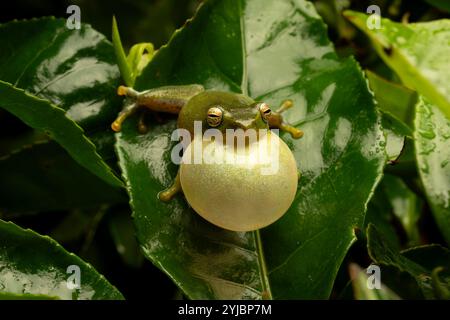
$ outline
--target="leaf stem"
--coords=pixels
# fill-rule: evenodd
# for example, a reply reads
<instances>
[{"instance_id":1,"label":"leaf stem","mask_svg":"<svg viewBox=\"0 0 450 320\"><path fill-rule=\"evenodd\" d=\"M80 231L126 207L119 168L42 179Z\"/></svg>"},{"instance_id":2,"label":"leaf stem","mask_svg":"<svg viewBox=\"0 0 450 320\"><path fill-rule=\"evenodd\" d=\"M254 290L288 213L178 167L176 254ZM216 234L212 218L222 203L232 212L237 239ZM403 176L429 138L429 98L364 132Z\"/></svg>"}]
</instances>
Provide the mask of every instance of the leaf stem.
<instances>
[{"instance_id":1,"label":"leaf stem","mask_svg":"<svg viewBox=\"0 0 450 320\"><path fill-rule=\"evenodd\" d=\"M253 232L254 234L257 254L258 256L258 263L261 276L262 284L262 298L267 300L271 300L273 299L270 286L268 275L267 267L265 261L263 249L262 242L259 229Z\"/></svg>"}]
</instances>

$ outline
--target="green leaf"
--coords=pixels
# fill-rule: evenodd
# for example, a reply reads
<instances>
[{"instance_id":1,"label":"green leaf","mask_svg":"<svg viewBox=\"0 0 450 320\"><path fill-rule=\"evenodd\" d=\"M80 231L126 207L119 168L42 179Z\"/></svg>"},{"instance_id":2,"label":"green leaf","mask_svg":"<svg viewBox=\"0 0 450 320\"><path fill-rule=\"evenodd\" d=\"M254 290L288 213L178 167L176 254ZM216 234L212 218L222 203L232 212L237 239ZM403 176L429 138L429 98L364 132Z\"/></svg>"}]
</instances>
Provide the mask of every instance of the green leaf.
<instances>
[{"instance_id":1,"label":"green leaf","mask_svg":"<svg viewBox=\"0 0 450 320\"><path fill-rule=\"evenodd\" d=\"M132 75L132 71L129 62L126 57L125 52L123 48L115 16L113 16L112 25L112 40L116 58L119 69L122 77L124 81L127 86L133 86L135 79Z\"/></svg>"},{"instance_id":2,"label":"green leaf","mask_svg":"<svg viewBox=\"0 0 450 320\"><path fill-rule=\"evenodd\" d=\"M415 193L411 191L401 179L392 175L386 174L382 181L382 186L390 204L391 204L394 214L401 223L406 233L408 240L408 245L410 246L419 244L420 240L420 235L417 224L420 217L423 204L420 198Z\"/></svg>"},{"instance_id":3,"label":"green leaf","mask_svg":"<svg viewBox=\"0 0 450 320\"><path fill-rule=\"evenodd\" d=\"M352 263L349 267L349 271L352 282L354 294L356 300L397 300L401 299L391 290L382 284L380 289L369 289L368 282L369 278L365 271L360 268L357 264Z\"/></svg>"},{"instance_id":4,"label":"green leaf","mask_svg":"<svg viewBox=\"0 0 450 320\"><path fill-rule=\"evenodd\" d=\"M116 95L116 89L119 84L120 76L116 63L112 45L105 37L86 24L82 24L80 29L67 29L66 20L46 17L37 19L14 21L0 25L0 79L41 98L47 99L59 107L67 111L67 116L88 131L98 129L107 130L121 108L120 98Z\"/></svg>"},{"instance_id":5,"label":"green leaf","mask_svg":"<svg viewBox=\"0 0 450 320\"><path fill-rule=\"evenodd\" d=\"M387 162L390 164L395 164L398 160L404 149L407 137L412 137L412 132L410 128L401 121L387 112L381 111L383 132L385 136L385 149Z\"/></svg>"},{"instance_id":6,"label":"green leaf","mask_svg":"<svg viewBox=\"0 0 450 320\"><path fill-rule=\"evenodd\" d=\"M398 176L406 180L410 186L413 182L416 186L418 181L414 181L418 178L418 169L416 165L416 159L414 143L415 145L414 138L404 137L404 143L400 153L396 159L388 163L391 164L385 167L385 173L387 173ZM395 137L395 141L399 143L402 133L388 133L387 139L392 139L392 137ZM421 194L422 190L419 191L420 187L415 187L414 191ZM391 148L389 140L387 143L386 149ZM397 151L399 146L392 150Z\"/></svg>"},{"instance_id":7,"label":"green leaf","mask_svg":"<svg viewBox=\"0 0 450 320\"><path fill-rule=\"evenodd\" d=\"M115 176L111 169L102 159L96 151L95 145L85 136L82 128L73 121L66 117L64 110L50 103L49 101L38 98L27 93L23 90L15 88L10 84L0 80L0 107L15 115L32 128L42 130L53 139L56 141L80 164L102 179L114 186L122 186L122 182Z\"/></svg>"},{"instance_id":8,"label":"green leaf","mask_svg":"<svg viewBox=\"0 0 450 320\"><path fill-rule=\"evenodd\" d=\"M152 43L139 43L132 46L127 57L122 45L116 19L113 15L112 32L112 40L118 66L123 79L126 85L132 87L134 84L136 79L151 60L154 54L154 48Z\"/></svg>"},{"instance_id":9,"label":"green leaf","mask_svg":"<svg viewBox=\"0 0 450 320\"><path fill-rule=\"evenodd\" d=\"M329 296L340 264L355 238L353 229L362 225L366 204L381 174L384 161L383 136L373 100L361 71L353 59L339 61L327 37L326 27L309 2L299 0L281 3L273 0L223 0L205 2L193 20L188 21L185 27L174 34L167 46L161 48L136 82L136 88L140 90L165 85L199 83L210 89L240 92L275 105L288 98L294 101L295 106L285 113L287 120L305 131L304 139L294 140L284 133L283 138L292 149L303 175L295 202L283 218L270 227L254 233L234 233L212 226L192 211L181 195L169 203L161 203L156 194L170 184L178 169L170 162L171 134L176 127L174 119L160 126L152 124L149 134L138 135L135 119L127 121L117 139L117 151L132 203L137 234L145 255L172 278L189 298L325 298Z\"/></svg>"},{"instance_id":10,"label":"green leaf","mask_svg":"<svg viewBox=\"0 0 450 320\"><path fill-rule=\"evenodd\" d=\"M385 149L388 163L391 164L395 163L404 149L406 137L412 137L412 131L409 125L412 124L412 118L414 104L417 99L416 93L400 85L388 81L366 69L366 75L369 81L370 88L374 93L380 111L382 116L382 122L383 130L385 135L386 145Z\"/></svg>"},{"instance_id":11,"label":"green leaf","mask_svg":"<svg viewBox=\"0 0 450 320\"><path fill-rule=\"evenodd\" d=\"M402 251L402 255L411 260L423 266L428 270L432 270L439 266L443 266L447 267L450 266L450 251L446 248L440 245L436 244L429 245L419 246L407 249Z\"/></svg>"},{"instance_id":12,"label":"green leaf","mask_svg":"<svg viewBox=\"0 0 450 320\"><path fill-rule=\"evenodd\" d=\"M23 294L44 295L66 299L123 299L122 294L92 267L73 254L67 252L57 243L49 237L40 235L29 229L25 230L10 222L0 221L0 263L2 267L0 271L0 291L9 294ZM80 288L69 289L67 285L69 278L74 272L67 273L68 266L78 266L80 270Z\"/></svg>"},{"instance_id":13,"label":"green leaf","mask_svg":"<svg viewBox=\"0 0 450 320\"><path fill-rule=\"evenodd\" d=\"M146 67L153 57L154 53L154 49L153 44L149 43L139 43L132 46L127 57L127 61L132 71L133 80L134 82L136 77L140 76L144 68Z\"/></svg>"},{"instance_id":14,"label":"green leaf","mask_svg":"<svg viewBox=\"0 0 450 320\"><path fill-rule=\"evenodd\" d=\"M381 28L369 28L367 24L368 16L361 13L345 10L344 15L354 24L369 36L378 53L388 66L396 72L404 84L424 95L432 103L439 107L450 120L450 75L448 71L450 67L450 48L448 44L450 40L450 20L445 19L428 22L404 24L393 22L387 19L381 19Z\"/></svg>"},{"instance_id":15,"label":"green leaf","mask_svg":"<svg viewBox=\"0 0 450 320\"><path fill-rule=\"evenodd\" d=\"M432 104L426 99L421 97L416 107L415 130L414 136L415 140L416 158L420 176L424 186L426 195L437 223L446 241L450 244L450 122L444 115L441 110Z\"/></svg>"},{"instance_id":16,"label":"green leaf","mask_svg":"<svg viewBox=\"0 0 450 320\"><path fill-rule=\"evenodd\" d=\"M369 85L374 94L380 109L406 124L406 127L412 126L413 121L414 107L417 100L417 93L401 85L387 80L366 69L365 73L369 81Z\"/></svg>"},{"instance_id":17,"label":"green leaf","mask_svg":"<svg viewBox=\"0 0 450 320\"><path fill-rule=\"evenodd\" d=\"M43 142L29 145L10 154L0 159L0 192L1 196L0 205L0 211L10 213L30 213L78 208L90 207L104 203L122 203L126 201L126 197L119 188L113 187L97 177L82 167L69 156L66 151L54 142Z\"/></svg>"},{"instance_id":18,"label":"green leaf","mask_svg":"<svg viewBox=\"0 0 450 320\"><path fill-rule=\"evenodd\" d=\"M432 273L435 268L443 266L448 269L450 254L448 249L436 245L416 247L405 251L401 253L394 249L386 242L384 238L373 225L369 225L367 232L368 234L368 241L367 245L370 256L375 263L392 268L410 275L421 289L423 296L429 299L438 298L435 293L436 287L432 280ZM446 288L450 288L450 278L447 271L446 275L444 279ZM396 287L390 286L394 291ZM383 268L382 270L382 278L383 276Z\"/></svg>"},{"instance_id":19,"label":"green leaf","mask_svg":"<svg viewBox=\"0 0 450 320\"><path fill-rule=\"evenodd\" d=\"M429 270L431 270L431 277L435 296L440 299L450 299L449 291L450 289L450 251L446 248L436 244L434 245L426 245L412 248L402 251L402 254L409 259L423 266Z\"/></svg>"}]
</instances>

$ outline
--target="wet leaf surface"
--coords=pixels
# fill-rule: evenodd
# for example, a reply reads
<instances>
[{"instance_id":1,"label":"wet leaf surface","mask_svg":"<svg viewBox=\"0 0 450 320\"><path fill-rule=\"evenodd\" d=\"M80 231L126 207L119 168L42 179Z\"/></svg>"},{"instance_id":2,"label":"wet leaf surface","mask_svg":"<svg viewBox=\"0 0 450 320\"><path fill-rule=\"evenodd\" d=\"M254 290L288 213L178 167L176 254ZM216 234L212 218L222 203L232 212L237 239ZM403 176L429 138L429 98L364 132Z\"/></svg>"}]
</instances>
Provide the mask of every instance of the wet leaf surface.
<instances>
[{"instance_id":1,"label":"wet leaf surface","mask_svg":"<svg viewBox=\"0 0 450 320\"><path fill-rule=\"evenodd\" d=\"M0 221L0 292L5 296L28 294L35 295L42 295L64 299L123 299L122 294L92 267L73 254L67 252L57 243L49 237L42 236L29 229L25 230L10 222ZM67 284L70 276L75 275L74 271L67 272L69 266L78 266L80 273L80 288L70 289Z\"/></svg>"},{"instance_id":2,"label":"wet leaf surface","mask_svg":"<svg viewBox=\"0 0 450 320\"><path fill-rule=\"evenodd\" d=\"M270 227L254 233L234 233L212 226L192 211L181 195L169 203L160 203L156 194L170 184L178 169L169 159L173 144L169 137L176 126L174 119L161 124L151 123L147 135L137 134L136 119L128 119L117 139L117 153L130 196L138 237L146 257L168 274L190 298L268 298L270 289L273 298L328 298L339 266L355 237L352 229L362 225L367 201L380 177L385 158L383 145L384 138L373 100L361 71L353 59L339 61L327 38L325 26L309 2L301 1L286 2L225 0L221 1L206 1L193 20L187 22L185 27L176 33L167 46L161 48L136 82L136 88L141 90L164 85L200 83L208 89L241 92L275 106L288 97L294 101L295 107L286 112L286 120L305 131L303 140L294 140L283 134L283 138L292 150L303 174L294 203L284 217Z\"/></svg>"}]
</instances>

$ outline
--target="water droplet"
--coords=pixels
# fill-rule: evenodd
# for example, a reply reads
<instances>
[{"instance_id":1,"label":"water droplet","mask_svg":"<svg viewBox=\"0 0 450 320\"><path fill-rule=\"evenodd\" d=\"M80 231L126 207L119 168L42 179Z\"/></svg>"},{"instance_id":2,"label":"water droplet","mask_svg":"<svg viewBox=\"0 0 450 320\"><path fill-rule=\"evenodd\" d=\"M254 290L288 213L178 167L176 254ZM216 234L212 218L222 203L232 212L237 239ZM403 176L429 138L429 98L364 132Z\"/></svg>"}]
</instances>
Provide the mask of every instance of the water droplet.
<instances>
[{"instance_id":1,"label":"water droplet","mask_svg":"<svg viewBox=\"0 0 450 320\"><path fill-rule=\"evenodd\" d=\"M433 114L433 112L431 108L429 107L431 106L425 105L423 109L424 111L425 116L428 118L432 116Z\"/></svg>"},{"instance_id":2,"label":"water droplet","mask_svg":"<svg viewBox=\"0 0 450 320\"><path fill-rule=\"evenodd\" d=\"M422 144L422 149L419 154L428 155L435 150L436 146L436 144L434 143L424 143L426 144Z\"/></svg>"},{"instance_id":3,"label":"water droplet","mask_svg":"<svg viewBox=\"0 0 450 320\"><path fill-rule=\"evenodd\" d=\"M420 167L422 168L420 168L423 173L429 173L429 167L427 163L425 163Z\"/></svg>"},{"instance_id":4,"label":"water droplet","mask_svg":"<svg viewBox=\"0 0 450 320\"><path fill-rule=\"evenodd\" d=\"M444 138L445 139L446 139L450 138L450 131L441 127L439 130L439 132L440 136Z\"/></svg>"},{"instance_id":5,"label":"water droplet","mask_svg":"<svg viewBox=\"0 0 450 320\"><path fill-rule=\"evenodd\" d=\"M401 45L406 43L406 39L403 37L400 36L396 38L396 41Z\"/></svg>"},{"instance_id":6,"label":"water droplet","mask_svg":"<svg viewBox=\"0 0 450 320\"><path fill-rule=\"evenodd\" d=\"M434 132L429 130L420 130L419 133L421 136L427 139L431 139L430 140L435 138L435 136L436 136Z\"/></svg>"}]
</instances>

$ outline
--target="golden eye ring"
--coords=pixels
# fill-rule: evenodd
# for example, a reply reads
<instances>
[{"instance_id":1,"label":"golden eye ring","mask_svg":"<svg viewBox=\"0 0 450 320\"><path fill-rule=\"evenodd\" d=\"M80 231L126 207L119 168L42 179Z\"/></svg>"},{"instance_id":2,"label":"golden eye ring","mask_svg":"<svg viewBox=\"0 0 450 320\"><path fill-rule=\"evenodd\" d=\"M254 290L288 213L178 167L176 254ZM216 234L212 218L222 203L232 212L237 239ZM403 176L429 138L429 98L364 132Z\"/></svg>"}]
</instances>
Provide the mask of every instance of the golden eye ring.
<instances>
[{"instance_id":1,"label":"golden eye ring","mask_svg":"<svg viewBox=\"0 0 450 320\"><path fill-rule=\"evenodd\" d=\"M210 127L215 127L219 126L222 122L223 116L223 111L221 108L217 107L211 107L207 112L207 122Z\"/></svg>"},{"instance_id":2,"label":"golden eye ring","mask_svg":"<svg viewBox=\"0 0 450 320\"><path fill-rule=\"evenodd\" d=\"M260 112L262 119L266 122L268 122L270 117L272 113L272 112L268 104L264 103L260 103L258 106L258 108Z\"/></svg>"}]
</instances>

